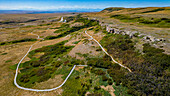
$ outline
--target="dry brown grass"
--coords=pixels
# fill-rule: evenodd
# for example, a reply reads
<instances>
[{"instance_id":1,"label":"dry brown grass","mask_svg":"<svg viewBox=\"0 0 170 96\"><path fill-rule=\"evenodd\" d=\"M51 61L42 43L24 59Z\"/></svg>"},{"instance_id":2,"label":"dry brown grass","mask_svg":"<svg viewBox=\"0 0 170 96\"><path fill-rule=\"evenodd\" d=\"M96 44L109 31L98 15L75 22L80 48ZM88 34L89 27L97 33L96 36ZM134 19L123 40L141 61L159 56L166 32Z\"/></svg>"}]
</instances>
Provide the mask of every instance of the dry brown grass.
<instances>
[{"instance_id":1,"label":"dry brown grass","mask_svg":"<svg viewBox=\"0 0 170 96\"><path fill-rule=\"evenodd\" d=\"M28 27L29 28L25 27L16 28L4 29L0 29L0 35L1 33L0 38L0 42L10 41L23 39L26 38L36 38L38 37L32 34L29 34L32 32L39 35L39 36L44 37L48 36L57 35L57 34L53 32L57 29L51 29L49 28L57 27L61 25L61 23L53 23L50 25L46 26L42 26Z\"/></svg>"},{"instance_id":2,"label":"dry brown grass","mask_svg":"<svg viewBox=\"0 0 170 96\"><path fill-rule=\"evenodd\" d=\"M96 56L101 52L97 52L96 49L96 47L100 47L99 46L95 41L91 40L88 41L90 42L84 43L83 40L87 39L91 39L83 32L83 36L85 37L87 38L85 38L80 42L70 51L68 55L72 57L74 57L78 59L83 59L85 58L81 57L75 53L87 54L87 53L94 56ZM92 35L98 42L100 40L105 36L101 33L103 32L99 32L96 34L95 35L93 31L88 31L88 34Z\"/></svg>"},{"instance_id":3,"label":"dry brown grass","mask_svg":"<svg viewBox=\"0 0 170 96\"><path fill-rule=\"evenodd\" d=\"M11 95L20 96L31 96L29 95L38 96L48 96L46 95L54 96L59 95L61 94L63 90L62 89L58 89L54 91L50 92L33 92L21 90L16 87L13 83L14 76L15 72L15 70L13 70L9 69L10 66L15 64L19 62L21 59L26 53L32 44L36 42L22 42L24 43L19 43L15 44L0 46L0 57L1 57L0 64L0 75L1 73L0 80L0 86L3 86L0 88L0 92L2 96L7 96ZM26 27L19 28L5 29L0 29L6 31L5 35L3 35L4 39L9 38L7 34L8 34L11 36L9 40L5 40L8 41L9 41L17 39L32 37L30 38L36 38L38 37L31 34L29 33L34 32L32 33L37 34L44 37L54 35L56 35L56 33L52 33L56 30L54 29L48 29L51 28L57 27L61 25L61 23L58 23L50 25L46 26L38 26L26 28ZM50 88L58 86L63 81L61 77L62 76L56 76L56 77L45 82L39 83L38 82L34 88L42 88L42 89L46 88ZM42 41L35 44L31 50L32 50L43 47L44 46L52 45L60 42L66 40L70 39L71 36L67 36L62 38L51 40ZM82 34L79 35L74 38L72 38L67 44L65 44L70 46L74 41L81 40L82 38ZM22 61L24 62L29 60L31 59L27 57ZM42 55L43 54L37 54L34 56L38 57ZM7 60L11 60L11 62L5 63ZM5 55L1 55L3 53L8 53ZM17 38L11 38L15 36ZM24 30L23 32L20 30Z\"/></svg>"},{"instance_id":4,"label":"dry brown grass","mask_svg":"<svg viewBox=\"0 0 170 96\"><path fill-rule=\"evenodd\" d=\"M0 95L5 96L13 95L18 96L49 96L54 96L59 95L61 94L63 90L62 89L58 89L54 91L50 92L34 92L26 91L16 88L16 87L13 83L13 81L15 70L13 70L9 69L10 66L15 64L19 62L21 58L25 55L29 48L34 42L26 42L22 43L14 44L10 45L0 46L0 86L1 86L0 91ZM156 36L154 37L164 38L168 39L170 35L169 36L170 29L168 28L157 28L140 25L133 23L124 23L120 21L115 19L109 18L109 15L114 13L105 14L107 13L103 13L97 12L99 13L87 13L83 14L86 15L92 18L97 18L105 23L117 28L121 28L125 30L132 30L151 35ZM31 34L30 33L32 32L36 34L38 34L42 37L50 36L53 35L57 35L56 33L52 33L57 29L50 29L48 28L53 28L61 25L61 23L53 23L52 25L42 26L29 27L25 27L6 29L0 29L0 42L4 41L8 41L17 40L25 38L36 38L38 37ZM88 53L95 56L99 54L101 52L96 52L96 48L99 45L92 40L91 39L89 43L83 44L83 40L77 44L72 44L73 42L78 41L82 39L82 35L83 37L87 37L83 39L90 39L86 34L82 32L81 34L74 38L71 39L69 38L73 36L69 36L57 39L52 40L48 40L40 42L33 46L32 50L43 47L43 46L52 45L62 41L70 39L70 41L64 45L68 46L72 45L76 46L70 51L69 55L78 59L84 59L76 54L77 53L85 54ZM56 76L56 77L45 82L40 83L35 86L35 88L51 88L56 86L62 82L62 80L61 76ZM32 17L31 16L33 15L28 15L22 14L24 15L20 16L17 14L10 18L14 19L20 17L30 18L28 19L38 18L47 19L49 14L40 15L38 14ZM88 34L92 35L97 41L99 41L103 38L104 34L103 35L101 31L96 34L95 35L93 31L88 31ZM60 15L53 14L48 17L59 16L60 18ZM23 62L30 60L27 56ZM152 14L146 13L141 15L146 15L148 16ZM158 11L160 15L161 14L165 14L167 12L162 12L162 13ZM7 60L11 60L11 62L5 63ZM3 53L8 53L5 55L1 55ZM43 54L38 54L35 56L39 56ZM3 15L0 19L5 18ZM155 13L151 13L154 14L158 14L156 11ZM168 49L169 51L169 47L164 47ZM143 11L146 9L142 9ZM128 13L127 11L124 13ZM132 13L134 12L136 11L132 11ZM108 88L102 87L106 89ZM79 68L75 69L78 70ZM59 83L54 83L57 82Z\"/></svg>"},{"instance_id":5,"label":"dry brown grass","mask_svg":"<svg viewBox=\"0 0 170 96\"><path fill-rule=\"evenodd\" d=\"M74 15L70 13L71 14L67 13L46 13L44 14L0 14L0 19L3 20L7 20L11 19L12 20L17 20L15 19L19 20L32 19L38 18L42 19L42 18L46 19L49 18L53 18L63 16L70 16Z\"/></svg>"},{"instance_id":6,"label":"dry brown grass","mask_svg":"<svg viewBox=\"0 0 170 96\"><path fill-rule=\"evenodd\" d=\"M76 66L75 70L80 71L78 70L85 68L82 66Z\"/></svg>"},{"instance_id":7,"label":"dry brown grass","mask_svg":"<svg viewBox=\"0 0 170 96\"><path fill-rule=\"evenodd\" d=\"M170 40L170 28L163 28L153 27L137 23L138 22L123 22L117 19L111 18L109 17L112 15L119 14L123 14L125 15L130 14L132 16L137 16L135 15L141 16L145 18L169 18L170 16L170 7L166 7L165 10L154 12L144 13L140 13L143 12L153 10L158 8L160 7L150 7L146 8L141 8L143 9L137 8L130 8L117 11L110 12L104 11L106 12L87 13L84 14L84 16L92 18L95 18L99 20L104 23L104 24L109 25L115 28L117 28L121 30L128 31L138 31L138 32L153 36L157 38L162 38L166 39L166 44L163 49L169 54L170 52L170 48L169 44Z\"/></svg>"},{"instance_id":8,"label":"dry brown grass","mask_svg":"<svg viewBox=\"0 0 170 96\"><path fill-rule=\"evenodd\" d=\"M17 88L16 87L13 83L14 76L15 70L13 70L9 69L10 66L15 64L19 62L21 59L26 53L32 44L36 42L24 42L26 43L22 43L14 44L10 45L0 46L0 51L3 53L8 53L5 55L0 55L0 73L1 74L0 79L0 86L3 86L0 88L0 92L2 96L7 96L11 95L20 96L28 96L32 95L37 96L45 96L49 95L52 96L56 96L56 94L60 94L58 92L62 93L62 89L60 89L50 92L33 92L21 90ZM63 38L51 40L44 41L40 42L33 46L32 50L43 47L43 46L52 45L65 40L69 39L69 37L63 37ZM24 62L30 60L27 56L23 61ZM12 62L4 63L8 60L12 60ZM53 79L48 82L53 82L57 79ZM62 81L63 80L59 79L60 81L56 81L58 82ZM53 86L49 84L49 86L50 86L52 87Z\"/></svg>"},{"instance_id":9,"label":"dry brown grass","mask_svg":"<svg viewBox=\"0 0 170 96\"><path fill-rule=\"evenodd\" d=\"M114 93L115 90L112 85L107 85L109 86L104 87L106 86L101 86L101 88L107 91L112 95L110 96L116 96Z\"/></svg>"}]
</instances>

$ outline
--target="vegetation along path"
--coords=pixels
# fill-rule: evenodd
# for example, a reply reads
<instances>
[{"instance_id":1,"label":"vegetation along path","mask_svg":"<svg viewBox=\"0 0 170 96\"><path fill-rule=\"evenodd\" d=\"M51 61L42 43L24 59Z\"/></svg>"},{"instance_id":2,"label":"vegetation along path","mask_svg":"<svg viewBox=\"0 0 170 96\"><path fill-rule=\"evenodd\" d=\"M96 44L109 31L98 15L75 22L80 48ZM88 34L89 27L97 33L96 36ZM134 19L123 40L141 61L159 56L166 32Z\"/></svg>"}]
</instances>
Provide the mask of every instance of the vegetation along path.
<instances>
[{"instance_id":1,"label":"vegetation along path","mask_svg":"<svg viewBox=\"0 0 170 96\"><path fill-rule=\"evenodd\" d=\"M34 45L40 41L35 42L32 46L31 44L31 46L25 55L19 62L16 69L16 73L14 79L14 84L19 88L24 90L33 91L41 92L42 91L52 91L57 89L63 86L74 70L76 66L88 66L86 65L74 65L68 76L66 78L62 84L57 87L50 89L45 89L41 90L37 89L25 88L19 85L18 84L16 80L17 79L18 71L20 64L28 54ZM129 70L128 71L132 72L129 68L121 64L114 60L112 56L111 55L106 52L108 51L105 51L105 50L101 45L100 43L87 33L87 31L85 31L86 34L97 43L106 54L111 57L112 61L120 65L120 66L125 68ZM42 39L43 41L43 38L39 38L39 35L31 33L34 35L38 36L37 40L38 39Z\"/></svg>"},{"instance_id":2,"label":"vegetation along path","mask_svg":"<svg viewBox=\"0 0 170 96\"><path fill-rule=\"evenodd\" d=\"M45 89L41 90L37 89L25 88L19 85L18 84L16 80L17 79L18 71L20 64L28 54L34 45L40 41L38 41L36 42L32 45L31 46L25 55L19 62L17 66L15 75L14 80L14 84L20 89L31 91L35 91L39 92L44 91L52 91L57 89L63 86L74 70L76 66L85 66L85 67L88 65L74 65L68 76L66 78L62 84L57 87L50 89ZM42 39L43 41L43 38L39 38L39 35L31 33L32 34L38 36L37 40L38 39Z\"/></svg>"},{"instance_id":3,"label":"vegetation along path","mask_svg":"<svg viewBox=\"0 0 170 96\"><path fill-rule=\"evenodd\" d=\"M88 31L85 31L86 34L90 37L92 38L90 39L93 39L101 48L107 55L111 57L112 61L118 64L122 67L128 69L129 72L132 72L129 68L121 64L114 60L112 56L111 55L106 52L108 51L105 51L105 50L98 41L91 36L86 32Z\"/></svg>"}]
</instances>

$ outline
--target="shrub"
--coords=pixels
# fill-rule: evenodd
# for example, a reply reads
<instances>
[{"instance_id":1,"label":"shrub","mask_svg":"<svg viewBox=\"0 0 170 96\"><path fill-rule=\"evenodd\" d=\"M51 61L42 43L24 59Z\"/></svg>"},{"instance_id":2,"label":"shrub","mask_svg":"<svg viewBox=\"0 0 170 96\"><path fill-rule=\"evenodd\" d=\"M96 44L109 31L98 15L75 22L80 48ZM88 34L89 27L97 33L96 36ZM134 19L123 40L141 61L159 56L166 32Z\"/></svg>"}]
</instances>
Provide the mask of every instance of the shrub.
<instances>
[{"instance_id":1,"label":"shrub","mask_svg":"<svg viewBox=\"0 0 170 96\"><path fill-rule=\"evenodd\" d=\"M164 50L152 47L152 46L148 44L144 44L143 51L144 54L139 53L134 50L134 43L128 37L120 35L109 35L108 33L108 35L104 37L102 41L101 41L105 48L107 48L109 54L110 54L115 58L117 58L122 61L123 65L124 65L130 68L133 72L128 72L126 71L122 68L117 65L112 65L107 71L112 78L115 83L116 81L116 85L118 85L122 83L122 85L127 87L128 89L128 93L134 95L140 96L141 95L150 95L161 96L168 95L168 76L167 71L169 68L170 56L166 54L163 54ZM114 37L114 39L110 39Z\"/></svg>"},{"instance_id":2,"label":"shrub","mask_svg":"<svg viewBox=\"0 0 170 96\"><path fill-rule=\"evenodd\" d=\"M160 11L165 10L164 8L157 8L159 9L154 9L149 11L145 11L141 13L147 13Z\"/></svg>"},{"instance_id":3,"label":"shrub","mask_svg":"<svg viewBox=\"0 0 170 96\"><path fill-rule=\"evenodd\" d=\"M41 75L38 81L36 82L42 82L47 80L52 76L50 74L46 74L42 76Z\"/></svg>"},{"instance_id":4,"label":"shrub","mask_svg":"<svg viewBox=\"0 0 170 96\"><path fill-rule=\"evenodd\" d=\"M66 30L65 30L60 34L56 36L48 36L45 38L46 40L60 38L68 35L69 34L74 32L77 31L82 30L80 29L91 27L99 24L99 22L95 20L89 20L86 18L84 18L80 17L76 19L75 22L82 22L85 24L81 26L75 26L71 28L69 28Z\"/></svg>"},{"instance_id":5,"label":"shrub","mask_svg":"<svg viewBox=\"0 0 170 96\"><path fill-rule=\"evenodd\" d=\"M6 61L5 62L5 63L12 62L12 60L8 60Z\"/></svg>"},{"instance_id":6,"label":"shrub","mask_svg":"<svg viewBox=\"0 0 170 96\"><path fill-rule=\"evenodd\" d=\"M1 42L0 45L5 45L18 43L24 42L35 41L38 39L33 39L27 38L25 39L17 40L6 42Z\"/></svg>"},{"instance_id":7,"label":"shrub","mask_svg":"<svg viewBox=\"0 0 170 96\"><path fill-rule=\"evenodd\" d=\"M59 61L55 62L54 63L53 61L52 66L58 67L63 63Z\"/></svg>"},{"instance_id":8,"label":"shrub","mask_svg":"<svg viewBox=\"0 0 170 96\"><path fill-rule=\"evenodd\" d=\"M103 81L107 81L109 78L107 76L103 75L102 74L102 79Z\"/></svg>"},{"instance_id":9,"label":"shrub","mask_svg":"<svg viewBox=\"0 0 170 96\"><path fill-rule=\"evenodd\" d=\"M100 90L101 89L100 86L95 86L94 89L96 90Z\"/></svg>"},{"instance_id":10,"label":"shrub","mask_svg":"<svg viewBox=\"0 0 170 96\"><path fill-rule=\"evenodd\" d=\"M73 42L73 44L77 44L82 40L77 41Z\"/></svg>"},{"instance_id":11,"label":"shrub","mask_svg":"<svg viewBox=\"0 0 170 96\"><path fill-rule=\"evenodd\" d=\"M108 81L107 81L109 85L112 85L113 84L112 79L108 79Z\"/></svg>"},{"instance_id":12,"label":"shrub","mask_svg":"<svg viewBox=\"0 0 170 96\"><path fill-rule=\"evenodd\" d=\"M29 76L28 74L24 74L26 75L22 75L20 79L19 78L20 82L26 83L30 81Z\"/></svg>"},{"instance_id":13,"label":"shrub","mask_svg":"<svg viewBox=\"0 0 170 96\"><path fill-rule=\"evenodd\" d=\"M116 7L118 8L106 8L102 11L106 10L110 12L115 11L123 10L124 8L119 7L121 8Z\"/></svg>"},{"instance_id":14,"label":"shrub","mask_svg":"<svg viewBox=\"0 0 170 96\"><path fill-rule=\"evenodd\" d=\"M156 18L146 19L142 17L133 17L126 15L113 15L109 17L113 18L120 19L120 20L134 22L139 22L140 23L149 25L157 27L168 28L170 27L170 19L166 18L162 18L158 19Z\"/></svg>"},{"instance_id":15,"label":"shrub","mask_svg":"<svg viewBox=\"0 0 170 96\"><path fill-rule=\"evenodd\" d=\"M96 74L99 75L105 75L107 73L105 72L101 69L96 69L92 68L91 71L91 72Z\"/></svg>"},{"instance_id":16,"label":"shrub","mask_svg":"<svg viewBox=\"0 0 170 96\"><path fill-rule=\"evenodd\" d=\"M38 76L42 76L46 74L47 72L44 67L43 68L39 68L36 74Z\"/></svg>"},{"instance_id":17,"label":"shrub","mask_svg":"<svg viewBox=\"0 0 170 96\"><path fill-rule=\"evenodd\" d=\"M73 47L74 46L64 46L65 43L69 41L66 41L68 40L61 42L54 45L46 46L43 47L32 51L30 52L32 56L38 52L43 52L44 54L38 58L31 58L31 60L21 64L20 68L24 68L21 71L21 76L18 76L20 82L19 83L23 86L26 87L31 87L33 86L35 82L42 82L47 80L53 76L57 66L58 67L63 63L60 61L52 61L57 57L55 56L59 56L65 53L66 52L70 51ZM25 84L23 83L21 83L21 82L25 82ZM16 66L12 66L15 67L16 69Z\"/></svg>"}]
</instances>

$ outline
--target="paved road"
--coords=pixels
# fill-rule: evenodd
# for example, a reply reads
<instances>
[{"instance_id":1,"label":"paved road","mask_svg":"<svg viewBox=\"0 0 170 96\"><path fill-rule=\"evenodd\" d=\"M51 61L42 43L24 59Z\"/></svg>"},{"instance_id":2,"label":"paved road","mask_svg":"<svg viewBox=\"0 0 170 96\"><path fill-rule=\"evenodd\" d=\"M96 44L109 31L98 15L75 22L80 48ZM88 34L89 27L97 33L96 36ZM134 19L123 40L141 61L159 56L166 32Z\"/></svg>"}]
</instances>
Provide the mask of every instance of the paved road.
<instances>
[{"instance_id":1,"label":"paved road","mask_svg":"<svg viewBox=\"0 0 170 96\"><path fill-rule=\"evenodd\" d=\"M129 72L132 72L129 68L121 64L114 60L112 56L110 54L109 55L107 51L105 51L105 50L98 41L91 36L86 32L88 31L85 31L86 34L90 37L92 38L90 39L93 39L101 48L107 55L111 57L112 61L120 65L120 66L125 68L128 69Z\"/></svg>"},{"instance_id":2,"label":"paved road","mask_svg":"<svg viewBox=\"0 0 170 96\"><path fill-rule=\"evenodd\" d=\"M50 89L45 89L41 90L37 89L25 88L19 85L18 84L16 78L17 80L18 71L20 64L28 54L34 45L40 41L35 42L32 46L31 44L31 46L25 55L19 62L17 66L15 75L14 79L14 83L16 86L17 87L20 89L31 91L35 91L39 92L44 91L52 91L57 89L63 86L70 76L74 70L76 66L85 66L85 67L88 65L74 65L68 76L66 78L62 84L57 87ZM38 38L36 39L42 39L43 41L43 38L39 38L39 35L31 33L32 34L37 36Z\"/></svg>"}]
</instances>

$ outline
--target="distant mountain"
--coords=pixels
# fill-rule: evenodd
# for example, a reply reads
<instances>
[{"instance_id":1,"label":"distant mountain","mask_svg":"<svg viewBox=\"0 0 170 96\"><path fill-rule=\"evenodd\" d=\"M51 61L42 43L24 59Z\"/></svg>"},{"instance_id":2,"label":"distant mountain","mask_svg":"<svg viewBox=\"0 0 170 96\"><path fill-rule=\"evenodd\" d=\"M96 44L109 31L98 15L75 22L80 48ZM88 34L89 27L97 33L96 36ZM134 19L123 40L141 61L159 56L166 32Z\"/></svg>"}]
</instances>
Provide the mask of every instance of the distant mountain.
<instances>
[{"instance_id":1,"label":"distant mountain","mask_svg":"<svg viewBox=\"0 0 170 96\"><path fill-rule=\"evenodd\" d=\"M32 10L34 11L30 10L0 10L0 14L34 14L47 13L64 13L77 12L98 12L102 10L103 9L72 9L70 10L62 9L60 10L54 10L42 11Z\"/></svg>"}]
</instances>

